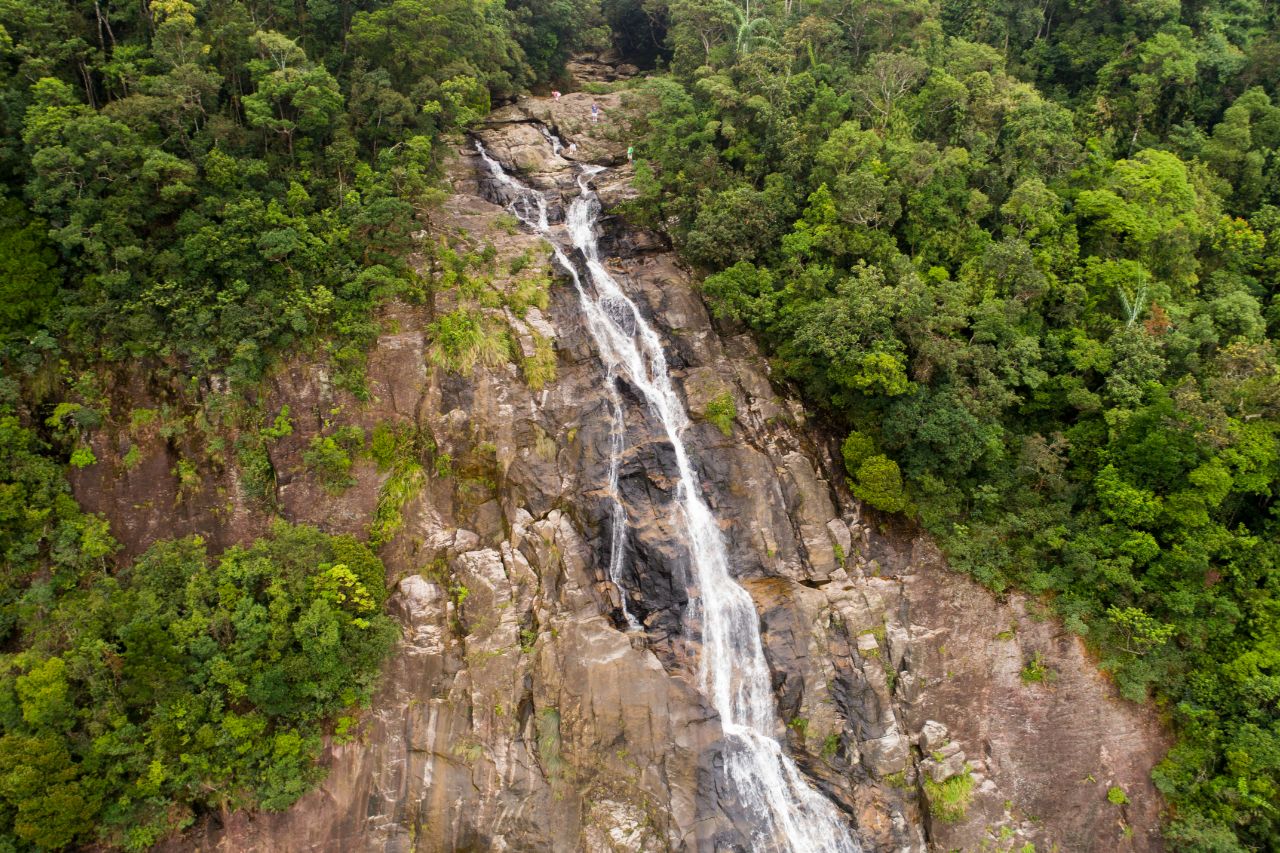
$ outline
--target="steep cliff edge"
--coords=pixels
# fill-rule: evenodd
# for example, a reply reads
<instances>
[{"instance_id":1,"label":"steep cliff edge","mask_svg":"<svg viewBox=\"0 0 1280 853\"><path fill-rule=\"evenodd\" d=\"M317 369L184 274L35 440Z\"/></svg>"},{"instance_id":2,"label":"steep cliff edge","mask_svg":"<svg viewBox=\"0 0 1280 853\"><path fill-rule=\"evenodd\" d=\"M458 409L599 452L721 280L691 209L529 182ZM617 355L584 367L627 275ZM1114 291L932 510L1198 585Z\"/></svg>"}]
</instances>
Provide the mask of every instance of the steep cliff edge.
<instances>
[{"instance_id":1,"label":"steep cliff edge","mask_svg":"<svg viewBox=\"0 0 1280 853\"><path fill-rule=\"evenodd\" d=\"M611 406L571 288L558 279L544 308L508 299L542 272L556 274L543 240L518 229L493 198L475 152L463 145L449 164L453 193L430 238L445 236L458 252L488 253L485 286L502 297L477 302L510 332L515 351L461 373L433 362L427 325L457 308L445 290L431 307L391 307L369 361L367 402L334 387L321 364L300 357L273 377L260 408L293 413L294 432L268 447L280 515L364 535L396 474L357 460L351 487L333 495L302 459L312 440L340 424L400 426L431 438L417 460L426 470L381 553L397 587L391 605L404 630L377 696L352 738L331 746L327 782L287 812L212 818L176 846L228 850L742 850L752 817L722 803L714 788L720 724L691 677L689 639L679 630L687 600L682 543L671 532L672 450L640 408L629 405L619 490L630 521L622 593L645 629L627 631L618 590L609 582ZM695 419L687 440L743 581L757 604L788 746L807 775L845 810L867 850L1157 849L1160 801L1147 776L1166 745L1153 713L1117 699L1075 638L1021 597L1002 602L948 569L927 540L862 514L840 482L827 440L769 383L766 364L748 336L717 330L688 274L654 237L607 220L613 272L663 333L676 380ZM144 462L115 478L77 482L80 500L107 515L132 551L162 534L195 531L226 544L263 530L270 513L248 494L235 464L214 473L210 486L186 495L172 473L174 443L158 434L141 438ZM496 113L477 135L504 166L549 191L572 192L574 164L553 152L543 125L578 144L577 158L611 165L625 161L616 123L590 124L585 94L530 100ZM625 165L597 177L605 202L625 196ZM531 372L548 345L555 347L555 378ZM620 95L595 97L609 117L625 109ZM1107 801L1111 786L1126 792L1125 806ZM100 458L114 453L104 430Z\"/></svg>"}]
</instances>

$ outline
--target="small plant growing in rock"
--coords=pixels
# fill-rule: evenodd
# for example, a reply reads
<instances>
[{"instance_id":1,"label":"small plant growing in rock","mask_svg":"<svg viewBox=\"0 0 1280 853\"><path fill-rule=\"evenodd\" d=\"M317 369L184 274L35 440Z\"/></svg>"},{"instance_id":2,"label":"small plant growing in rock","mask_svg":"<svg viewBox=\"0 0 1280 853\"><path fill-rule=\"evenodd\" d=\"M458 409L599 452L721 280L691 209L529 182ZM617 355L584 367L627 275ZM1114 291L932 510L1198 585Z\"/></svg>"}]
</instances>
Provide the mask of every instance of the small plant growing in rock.
<instances>
[{"instance_id":1,"label":"small plant growing in rock","mask_svg":"<svg viewBox=\"0 0 1280 853\"><path fill-rule=\"evenodd\" d=\"M373 518L368 529L369 543L371 547L377 548L389 541L394 534L403 524L403 509L417 494L426 480L425 472L421 465L414 462L409 462L394 469L380 490Z\"/></svg>"},{"instance_id":2,"label":"small plant growing in rock","mask_svg":"<svg viewBox=\"0 0 1280 853\"><path fill-rule=\"evenodd\" d=\"M1107 800L1111 803L1118 806L1126 805L1129 801L1124 790L1118 786L1113 786L1108 789L1107 796Z\"/></svg>"},{"instance_id":3,"label":"small plant growing in rock","mask_svg":"<svg viewBox=\"0 0 1280 853\"><path fill-rule=\"evenodd\" d=\"M1037 651L1020 672L1020 678L1024 684L1051 682L1056 678L1056 673L1046 665L1040 652Z\"/></svg>"},{"instance_id":4,"label":"small plant growing in rock","mask_svg":"<svg viewBox=\"0 0 1280 853\"><path fill-rule=\"evenodd\" d=\"M135 434L144 430L149 426L157 421L159 417L159 413L155 409L143 408L132 409L130 416L130 430L131 434Z\"/></svg>"},{"instance_id":5,"label":"small plant growing in rock","mask_svg":"<svg viewBox=\"0 0 1280 853\"><path fill-rule=\"evenodd\" d=\"M354 732L356 720L353 716L345 715L338 718L335 723L333 736L336 743L342 744L350 742L354 739Z\"/></svg>"},{"instance_id":6,"label":"small plant growing in rock","mask_svg":"<svg viewBox=\"0 0 1280 853\"><path fill-rule=\"evenodd\" d=\"M939 783L926 776L922 782L931 814L942 822L953 823L964 819L968 808L972 800L974 785L970 770L967 766L964 771Z\"/></svg>"},{"instance_id":7,"label":"small plant growing in rock","mask_svg":"<svg viewBox=\"0 0 1280 853\"><path fill-rule=\"evenodd\" d=\"M137 444L132 444L122 459L124 467L128 470L135 468L142 462L142 454Z\"/></svg>"},{"instance_id":8,"label":"small plant growing in rock","mask_svg":"<svg viewBox=\"0 0 1280 853\"><path fill-rule=\"evenodd\" d=\"M350 474L352 463L352 450L361 450L364 442L363 431L356 427L345 427L328 436L313 436L303 456L303 463L317 475L326 490L332 493L339 493L355 483ZM356 440L357 433L359 438L358 444Z\"/></svg>"},{"instance_id":9,"label":"small plant growing in rock","mask_svg":"<svg viewBox=\"0 0 1280 853\"><path fill-rule=\"evenodd\" d=\"M76 447L70 455L70 463L74 468L81 469L95 464L97 461L96 457L90 448L86 446Z\"/></svg>"},{"instance_id":10,"label":"small plant growing in rock","mask_svg":"<svg viewBox=\"0 0 1280 853\"><path fill-rule=\"evenodd\" d=\"M377 465L379 471L386 471L391 469L396 463L401 442L398 427L387 423L377 423L373 430L369 450L370 455Z\"/></svg>"},{"instance_id":11,"label":"small plant growing in rock","mask_svg":"<svg viewBox=\"0 0 1280 853\"><path fill-rule=\"evenodd\" d=\"M276 441L293 433L293 425L290 416L290 409L288 405L284 405L274 419L272 425L259 430L259 435L263 441Z\"/></svg>"},{"instance_id":12,"label":"small plant growing in rock","mask_svg":"<svg viewBox=\"0 0 1280 853\"><path fill-rule=\"evenodd\" d=\"M534 332L534 355L523 360L522 365L522 372L527 385L532 391L540 391L548 384L556 379L557 372L557 362L553 342L549 339Z\"/></svg>"},{"instance_id":13,"label":"small plant growing in rock","mask_svg":"<svg viewBox=\"0 0 1280 853\"><path fill-rule=\"evenodd\" d=\"M434 468L437 478L449 478L452 474L452 455L447 453L442 453L435 459Z\"/></svg>"},{"instance_id":14,"label":"small plant growing in rock","mask_svg":"<svg viewBox=\"0 0 1280 853\"><path fill-rule=\"evenodd\" d=\"M178 500L183 500L200 488L201 480L198 470L193 462L180 458L171 472L178 480Z\"/></svg>"},{"instance_id":15,"label":"small plant growing in rock","mask_svg":"<svg viewBox=\"0 0 1280 853\"><path fill-rule=\"evenodd\" d=\"M716 427L727 437L732 437L733 422L737 416L736 408L731 391L725 390L707 403L705 414L706 420Z\"/></svg>"},{"instance_id":16,"label":"small plant growing in rock","mask_svg":"<svg viewBox=\"0 0 1280 853\"><path fill-rule=\"evenodd\" d=\"M827 735L823 742L821 754L824 759L830 759L835 756L839 748L840 742L839 737L835 732Z\"/></svg>"},{"instance_id":17,"label":"small plant growing in rock","mask_svg":"<svg viewBox=\"0 0 1280 853\"><path fill-rule=\"evenodd\" d=\"M530 309L535 307L542 311L546 311L550 303L550 290L551 280L544 271L539 271L535 275L518 279L507 295L507 304L518 317L524 318L528 313Z\"/></svg>"},{"instance_id":18,"label":"small plant growing in rock","mask_svg":"<svg viewBox=\"0 0 1280 853\"><path fill-rule=\"evenodd\" d=\"M907 788L906 775L905 771L901 771L885 776L883 781L887 785L894 788L901 789Z\"/></svg>"},{"instance_id":19,"label":"small plant growing in rock","mask_svg":"<svg viewBox=\"0 0 1280 853\"><path fill-rule=\"evenodd\" d=\"M565 763L561 755L560 713L554 708L544 708L538 714L535 720L537 750L540 761L548 777L554 784L559 780L565 768Z\"/></svg>"},{"instance_id":20,"label":"small plant growing in rock","mask_svg":"<svg viewBox=\"0 0 1280 853\"><path fill-rule=\"evenodd\" d=\"M509 235L514 235L519 232L520 225L519 221L515 216L508 213L503 213L496 216L494 222L497 227Z\"/></svg>"},{"instance_id":21,"label":"small plant growing in rock","mask_svg":"<svg viewBox=\"0 0 1280 853\"><path fill-rule=\"evenodd\" d=\"M510 359L511 344L505 328L489 321L478 313L461 308L439 318L427 327L432 342L428 355L430 363L463 375L470 375L477 364L482 364L492 367L505 363Z\"/></svg>"},{"instance_id":22,"label":"small plant growing in rock","mask_svg":"<svg viewBox=\"0 0 1280 853\"><path fill-rule=\"evenodd\" d=\"M434 582L441 587L447 589L451 576L447 558L441 556L436 558L429 564L423 567L419 570L419 574L423 577Z\"/></svg>"},{"instance_id":23,"label":"small plant growing in rock","mask_svg":"<svg viewBox=\"0 0 1280 853\"><path fill-rule=\"evenodd\" d=\"M452 752L461 759L466 764L471 765L483 757L484 751L483 745L479 742L470 738L466 738L453 746Z\"/></svg>"}]
</instances>

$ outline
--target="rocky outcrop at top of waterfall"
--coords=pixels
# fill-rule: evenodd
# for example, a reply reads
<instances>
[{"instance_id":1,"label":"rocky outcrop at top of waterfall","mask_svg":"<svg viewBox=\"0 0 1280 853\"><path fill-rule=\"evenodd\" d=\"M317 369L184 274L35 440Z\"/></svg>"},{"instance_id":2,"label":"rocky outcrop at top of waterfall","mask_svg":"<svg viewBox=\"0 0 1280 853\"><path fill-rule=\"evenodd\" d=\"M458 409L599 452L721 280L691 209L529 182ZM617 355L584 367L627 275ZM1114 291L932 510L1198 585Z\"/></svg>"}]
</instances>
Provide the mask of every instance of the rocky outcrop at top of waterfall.
<instances>
[{"instance_id":1,"label":"rocky outcrop at top of waterfall","mask_svg":"<svg viewBox=\"0 0 1280 853\"><path fill-rule=\"evenodd\" d=\"M605 94L574 92L565 94L559 99L527 97L491 113L476 132L493 156L519 173L523 180L540 189L558 188L571 194L574 178L572 163L590 163L617 166L625 164L627 147L634 141L633 120L646 109L647 97L639 91L624 91ZM543 133L544 129L558 136L566 150L555 156ZM599 118L593 121L591 108L594 103L599 109ZM570 145L576 145L576 151L567 150Z\"/></svg>"},{"instance_id":2,"label":"rocky outcrop at top of waterfall","mask_svg":"<svg viewBox=\"0 0 1280 853\"><path fill-rule=\"evenodd\" d=\"M625 413L625 445L610 489L614 407L601 382L601 362L570 279L553 266L550 245L489 199L485 167L471 144L460 145L448 167L454 191L426 240L445 236L477 253L495 247L487 275L497 292L524 292L540 273L555 277L545 304L485 306L513 342L510 357L452 373L430 357L429 323L456 307L456 293L438 292L434 306L392 305L369 357L367 403L333 386L321 362L300 355L269 382L264 408L291 407L296 431L270 447L282 516L364 536L389 473L357 460L352 489L330 496L300 460L322 423L412 423L429 432L447 466L433 467L382 552L397 589L390 604L403 632L376 697L351 736L329 746L325 783L284 813L234 813L207 819L171 847L234 851L663 850L749 849L757 818L724 789L724 725L698 680L698 632L688 630L691 566L672 507L681 477L673 443L631 382L617 382ZM769 676L778 737L808 785L832 803L864 850L1126 850L1156 850L1160 799L1148 778L1166 743L1153 713L1118 699L1079 644L1032 601L1014 595L1002 602L948 569L930 542L899 521L866 515L843 487L828 439L807 422L801 406L771 387L765 362L748 336L713 323L689 274L654 240L609 217L601 261L661 339L674 393L691 418L682 440L721 535L731 573L750 595ZM230 473L174 508L171 451L158 436L138 466L109 482L77 484L85 508L103 512L132 551L158 536L200 532L216 546L250 538L270 522ZM540 114L579 142L579 161L618 162L618 144L601 129L573 126L569 94L558 103L532 98L486 124L478 134L503 168L556 195L561 212L574 196L576 164L554 154L535 121ZM609 573L615 495L624 504L628 523L622 592L642 629L629 629ZM531 383L526 360L554 352L555 376ZM1034 657L1057 677L1028 686L1018 673ZM730 436L705 418L731 401ZM625 109L620 96L600 96L606 112ZM1125 789L1127 805L1106 801L1111 786ZM623 168L596 177L615 186Z\"/></svg>"}]
</instances>

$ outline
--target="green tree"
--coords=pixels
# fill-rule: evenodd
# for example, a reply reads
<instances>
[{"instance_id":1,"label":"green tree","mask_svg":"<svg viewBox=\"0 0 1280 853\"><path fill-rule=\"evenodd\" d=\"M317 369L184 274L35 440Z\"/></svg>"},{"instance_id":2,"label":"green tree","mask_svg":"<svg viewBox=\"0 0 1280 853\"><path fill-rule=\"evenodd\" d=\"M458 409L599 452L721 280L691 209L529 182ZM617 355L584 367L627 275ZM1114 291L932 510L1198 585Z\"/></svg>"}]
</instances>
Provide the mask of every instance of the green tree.
<instances>
[{"instance_id":1,"label":"green tree","mask_svg":"<svg viewBox=\"0 0 1280 853\"><path fill-rule=\"evenodd\" d=\"M878 454L867 457L861 464L854 475L854 492L857 497L874 507L889 512L899 512L907 508L908 502L904 489L901 473L897 463L883 455Z\"/></svg>"},{"instance_id":2,"label":"green tree","mask_svg":"<svg viewBox=\"0 0 1280 853\"><path fill-rule=\"evenodd\" d=\"M0 199L0 335L28 332L46 322L61 282L58 258L46 239L47 225L29 216L20 203L13 199Z\"/></svg>"}]
</instances>

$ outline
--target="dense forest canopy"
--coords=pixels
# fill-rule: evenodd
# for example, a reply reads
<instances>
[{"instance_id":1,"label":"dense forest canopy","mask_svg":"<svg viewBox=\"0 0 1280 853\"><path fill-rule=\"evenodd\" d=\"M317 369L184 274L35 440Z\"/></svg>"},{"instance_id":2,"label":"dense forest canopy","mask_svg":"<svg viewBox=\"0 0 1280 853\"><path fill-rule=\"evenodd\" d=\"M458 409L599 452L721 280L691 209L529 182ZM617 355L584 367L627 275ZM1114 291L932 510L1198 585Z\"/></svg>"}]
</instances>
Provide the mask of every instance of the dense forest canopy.
<instances>
[{"instance_id":1,"label":"dense forest canopy","mask_svg":"<svg viewBox=\"0 0 1280 853\"><path fill-rule=\"evenodd\" d=\"M330 360L338 384L360 395L364 352L376 332L372 309L388 298L420 299L430 291L407 262L415 231L431 224L445 139L503 99L558 74L570 52L608 37L600 14L588 0L500 4L485 0L314 0L292 3L228 0L0 0L0 592L0 850L60 849L93 844L142 850L209 810L286 807L316 782L323 735L341 738L352 721L344 711L367 698L395 630L381 611L386 592L382 562L361 542L285 525L249 547L211 556L198 538L156 543L134 562L124 562L105 520L80 511L64 472L96 463L85 437L114 415L112 377L138 369L199 412L125 411L134 429L182 429L162 419L220 427L211 409L254 387L279 353L303 346ZM233 454L248 485L270 470L261 444L291 429L285 412L237 441ZM174 471L181 479L200 475L185 458Z\"/></svg>"},{"instance_id":2,"label":"dense forest canopy","mask_svg":"<svg viewBox=\"0 0 1280 853\"><path fill-rule=\"evenodd\" d=\"M1280 8L1270 0L817 0L300 0L0 1L0 691L0 851L96 844L142 849L210 809L288 806L313 780L321 735L343 733L345 710L366 696L389 641L381 563L363 544L285 525L250 547L210 556L200 540L162 542L127 564L103 519L81 512L67 487L66 468L94 463L84 439L111 406L101 378L132 364L182 387L252 389L284 350L308 346L330 360L339 383L358 395L379 302L430 296L406 258L438 200L443 143L501 99L556 80L572 51L609 42L655 73L647 85L657 106L637 147L635 218L667 232L687 260L707 273L706 292L719 313L757 332L781 381L791 382L844 435L844 459L855 494L874 508L918 516L958 565L995 590L1026 589L1087 639L1126 697L1159 702L1178 737L1155 779L1171 805L1166 839L1175 850L1238 851L1280 847L1280 363Z\"/></svg>"},{"instance_id":3,"label":"dense forest canopy","mask_svg":"<svg viewBox=\"0 0 1280 853\"><path fill-rule=\"evenodd\" d=\"M410 234L433 200L441 137L487 111L492 98L508 96L559 71L569 51L603 35L588 0L522 3L509 8L482 0L298 3L165 0L137 3L6 0L0 8L0 233L9 263L25 272L5 281L0 336L14 350L26 348L34 329L46 330L74 353L114 360L143 358L187 374L224 371L233 382L254 382L275 350L325 334L338 364L357 385L362 347L370 341L369 305L416 288L406 261ZM63 275L46 274L57 251Z\"/></svg>"},{"instance_id":4,"label":"dense forest canopy","mask_svg":"<svg viewBox=\"0 0 1280 853\"><path fill-rule=\"evenodd\" d=\"M751 326L768 346L776 372L845 430L844 459L856 495L883 511L917 513L955 563L998 591L1017 587L1041 596L1094 648L1126 697L1160 702L1179 737L1155 778L1171 805L1168 842L1182 850L1274 849L1280 842L1280 455L1280 389L1276 345L1280 324L1280 22L1274 2L912 1L742 3L650 0L612 11L664 26L671 73L649 84L659 100L636 174L643 194L633 213L670 233L686 258L709 273L704 289L719 312Z\"/></svg>"}]
</instances>

